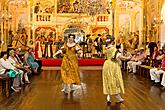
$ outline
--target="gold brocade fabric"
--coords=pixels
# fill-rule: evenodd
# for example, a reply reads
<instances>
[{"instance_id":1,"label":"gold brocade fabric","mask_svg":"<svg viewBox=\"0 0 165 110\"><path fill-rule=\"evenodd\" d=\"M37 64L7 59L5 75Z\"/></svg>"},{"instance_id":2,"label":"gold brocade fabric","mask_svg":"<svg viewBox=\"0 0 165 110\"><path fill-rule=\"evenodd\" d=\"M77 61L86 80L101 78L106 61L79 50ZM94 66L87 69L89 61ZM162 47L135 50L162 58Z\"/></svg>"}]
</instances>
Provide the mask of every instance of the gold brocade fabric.
<instances>
[{"instance_id":1,"label":"gold brocade fabric","mask_svg":"<svg viewBox=\"0 0 165 110\"><path fill-rule=\"evenodd\" d=\"M62 79L65 84L80 84L80 78L78 66L78 57L76 55L76 46L70 47L69 47L65 44L64 43L64 47L66 51L66 53L64 55L62 62L61 69L61 73Z\"/></svg>"},{"instance_id":2,"label":"gold brocade fabric","mask_svg":"<svg viewBox=\"0 0 165 110\"><path fill-rule=\"evenodd\" d=\"M117 48L112 47L110 48L106 51L106 54L107 60L104 62L102 74L103 80L103 93L106 94L113 95L121 93L124 93L124 86L122 77L121 68L119 62L115 62L111 61L111 58L115 55L116 49Z\"/></svg>"}]
</instances>

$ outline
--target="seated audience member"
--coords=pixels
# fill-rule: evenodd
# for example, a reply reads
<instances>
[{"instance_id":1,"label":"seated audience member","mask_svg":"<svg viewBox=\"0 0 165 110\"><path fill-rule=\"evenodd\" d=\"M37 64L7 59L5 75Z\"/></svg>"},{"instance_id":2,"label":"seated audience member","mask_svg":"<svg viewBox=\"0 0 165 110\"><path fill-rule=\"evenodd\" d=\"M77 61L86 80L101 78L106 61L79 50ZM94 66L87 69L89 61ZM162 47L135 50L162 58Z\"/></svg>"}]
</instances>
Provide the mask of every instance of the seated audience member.
<instances>
[{"instance_id":1,"label":"seated audience member","mask_svg":"<svg viewBox=\"0 0 165 110\"><path fill-rule=\"evenodd\" d=\"M122 60L122 66L125 71L127 67L127 63L131 58L132 56L130 52L127 51L127 49L124 49L123 52L123 56L127 58L127 59Z\"/></svg>"},{"instance_id":2,"label":"seated audience member","mask_svg":"<svg viewBox=\"0 0 165 110\"><path fill-rule=\"evenodd\" d=\"M30 66L24 65L24 64L20 58L19 56L21 49L19 48L18 47L15 51L15 58L16 58L18 63L23 66L23 70L29 73L32 73L31 69L30 71Z\"/></svg>"},{"instance_id":3,"label":"seated audience member","mask_svg":"<svg viewBox=\"0 0 165 110\"><path fill-rule=\"evenodd\" d=\"M18 91L22 88L18 87L20 86L20 74L21 74L19 70L10 63L8 59L7 52L1 52L0 61L0 71L1 75L0 76L6 76L7 77L9 72L12 71L14 71L16 76L13 78L13 84L11 88L16 92L20 92Z\"/></svg>"},{"instance_id":4,"label":"seated audience member","mask_svg":"<svg viewBox=\"0 0 165 110\"><path fill-rule=\"evenodd\" d=\"M144 65L150 66L151 65L150 56L147 55L144 62Z\"/></svg>"},{"instance_id":5,"label":"seated audience member","mask_svg":"<svg viewBox=\"0 0 165 110\"><path fill-rule=\"evenodd\" d=\"M159 50L158 55L155 60L153 64L150 66L155 67L160 67L160 66L162 62L162 58L164 57L164 53L163 50Z\"/></svg>"},{"instance_id":6,"label":"seated audience member","mask_svg":"<svg viewBox=\"0 0 165 110\"><path fill-rule=\"evenodd\" d=\"M164 87L161 89L165 90L165 56L162 61L162 68L160 68L164 71L162 71L163 77L162 78L161 85Z\"/></svg>"},{"instance_id":7,"label":"seated audience member","mask_svg":"<svg viewBox=\"0 0 165 110\"><path fill-rule=\"evenodd\" d=\"M131 67L132 65L133 73L136 73L136 67L137 65L141 65L144 61L146 57L145 55L144 48L140 48L140 51L137 56L135 60L132 64Z\"/></svg>"},{"instance_id":8,"label":"seated audience member","mask_svg":"<svg viewBox=\"0 0 165 110\"><path fill-rule=\"evenodd\" d=\"M138 50L134 50L136 51L133 53L131 58L130 61L127 62L127 67L130 73L131 71L132 73L132 65L131 67L132 63L136 60Z\"/></svg>"},{"instance_id":9,"label":"seated audience member","mask_svg":"<svg viewBox=\"0 0 165 110\"><path fill-rule=\"evenodd\" d=\"M157 60L161 60L161 63L156 67L158 68L154 68L150 69L150 72L151 80L155 82L154 83L155 85L159 85L160 83L160 76L162 73L164 78L165 68L165 56L163 53L161 56L160 54L157 58ZM162 84L163 86L165 82L164 82L162 78ZM163 52L164 54L164 49Z\"/></svg>"},{"instance_id":10,"label":"seated audience member","mask_svg":"<svg viewBox=\"0 0 165 110\"><path fill-rule=\"evenodd\" d=\"M30 53L34 59L34 61L38 63L39 66L37 71L39 72L41 70L42 66L42 61L38 59L36 59L35 55L35 51L32 47L32 51Z\"/></svg>"},{"instance_id":11,"label":"seated audience member","mask_svg":"<svg viewBox=\"0 0 165 110\"><path fill-rule=\"evenodd\" d=\"M153 51L151 59L152 63L152 67L153 66L155 65L157 60L156 59L159 54L157 47L154 47L154 53Z\"/></svg>"},{"instance_id":12,"label":"seated audience member","mask_svg":"<svg viewBox=\"0 0 165 110\"><path fill-rule=\"evenodd\" d=\"M25 79L25 83L29 84L30 82L28 76L29 73L30 75L31 71L31 70L25 67L20 63L18 62L16 56L15 58L15 54L14 50L10 50L9 53L9 58L8 59L12 65L16 67L16 68L24 71L22 75L21 73L21 84L24 84L23 80L23 76Z\"/></svg>"},{"instance_id":13,"label":"seated audience member","mask_svg":"<svg viewBox=\"0 0 165 110\"><path fill-rule=\"evenodd\" d=\"M32 53L32 48L29 48L27 52L25 53L24 57L24 61L25 65L29 66L33 71L35 73L39 73L37 71L39 66L37 62L35 62L34 56L30 53Z\"/></svg>"}]
</instances>

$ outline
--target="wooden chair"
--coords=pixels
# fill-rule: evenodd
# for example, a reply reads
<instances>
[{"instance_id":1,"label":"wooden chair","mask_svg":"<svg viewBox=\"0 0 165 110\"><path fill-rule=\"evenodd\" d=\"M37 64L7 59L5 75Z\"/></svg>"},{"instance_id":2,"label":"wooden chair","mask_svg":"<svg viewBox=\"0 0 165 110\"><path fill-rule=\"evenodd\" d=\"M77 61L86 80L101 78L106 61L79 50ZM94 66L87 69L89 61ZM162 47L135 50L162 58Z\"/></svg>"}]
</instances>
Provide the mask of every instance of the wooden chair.
<instances>
[{"instance_id":1,"label":"wooden chair","mask_svg":"<svg viewBox=\"0 0 165 110\"><path fill-rule=\"evenodd\" d=\"M8 96L10 95L11 91L11 80L12 82L11 78L8 77L4 77L0 76L1 87L2 93L3 95Z\"/></svg>"},{"instance_id":2,"label":"wooden chair","mask_svg":"<svg viewBox=\"0 0 165 110\"><path fill-rule=\"evenodd\" d=\"M149 74L150 70L150 69L154 68L153 67L145 65L138 65L137 69L138 67L138 72L140 76L149 78L150 76L150 72Z\"/></svg>"}]
</instances>

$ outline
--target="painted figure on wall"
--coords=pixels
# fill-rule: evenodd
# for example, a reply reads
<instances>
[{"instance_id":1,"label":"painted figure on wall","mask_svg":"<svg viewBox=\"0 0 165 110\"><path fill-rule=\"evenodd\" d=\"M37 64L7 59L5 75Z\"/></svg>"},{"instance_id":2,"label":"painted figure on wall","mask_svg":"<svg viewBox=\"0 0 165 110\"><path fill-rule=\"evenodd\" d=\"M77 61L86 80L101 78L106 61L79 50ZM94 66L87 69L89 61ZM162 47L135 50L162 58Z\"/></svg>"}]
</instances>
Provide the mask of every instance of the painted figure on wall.
<instances>
[{"instance_id":1,"label":"painted figure on wall","mask_svg":"<svg viewBox=\"0 0 165 110\"><path fill-rule=\"evenodd\" d=\"M36 0L36 2L34 2L34 12L35 14L40 13L46 13L51 14L55 12L55 6L51 4L55 4L53 2L53 0Z\"/></svg>"},{"instance_id":2,"label":"painted figure on wall","mask_svg":"<svg viewBox=\"0 0 165 110\"><path fill-rule=\"evenodd\" d=\"M27 43L28 36L25 30L24 28L22 31L21 38L23 45L25 45L26 47Z\"/></svg>"},{"instance_id":3,"label":"painted figure on wall","mask_svg":"<svg viewBox=\"0 0 165 110\"><path fill-rule=\"evenodd\" d=\"M60 13L87 13L89 15L94 15L98 13L98 12L101 13L106 13L107 11L105 7L107 7L107 4L106 3L102 3L101 0L58 0L57 3L57 12ZM98 5L99 4L101 5Z\"/></svg>"},{"instance_id":4,"label":"painted figure on wall","mask_svg":"<svg viewBox=\"0 0 165 110\"><path fill-rule=\"evenodd\" d=\"M34 13L38 13L40 10L40 2L35 4L37 5L34 7Z\"/></svg>"},{"instance_id":5,"label":"painted figure on wall","mask_svg":"<svg viewBox=\"0 0 165 110\"><path fill-rule=\"evenodd\" d=\"M12 47L12 44L14 37L13 31L10 30L9 33L8 46L11 47Z\"/></svg>"}]
</instances>

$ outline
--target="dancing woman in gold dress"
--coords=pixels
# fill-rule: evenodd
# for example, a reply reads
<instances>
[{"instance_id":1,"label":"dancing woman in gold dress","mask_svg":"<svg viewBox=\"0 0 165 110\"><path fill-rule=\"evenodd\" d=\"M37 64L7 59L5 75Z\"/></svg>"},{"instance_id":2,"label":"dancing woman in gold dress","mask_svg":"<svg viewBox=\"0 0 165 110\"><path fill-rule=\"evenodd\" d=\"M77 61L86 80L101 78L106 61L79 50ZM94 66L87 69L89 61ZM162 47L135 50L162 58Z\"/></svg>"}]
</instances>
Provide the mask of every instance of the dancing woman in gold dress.
<instances>
[{"instance_id":1,"label":"dancing woman in gold dress","mask_svg":"<svg viewBox=\"0 0 165 110\"><path fill-rule=\"evenodd\" d=\"M108 44L109 44L106 51L106 56L107 60L105 62L103 66L102 77L103 75L103 93L107 95L107 102L111 102L110 96L112 95L116 95L115 96L120 102L122 102L125 100L121 98L120 93L124 93L124 86L122 76L120 64L120 60L125 58L123 57L119 51L119 46L114 46L115 42L114 44L114 37L112 37L108 39Z\"/></svg>"},{"instance_id":2,"label":"dancing woman in gold dress","mask_svg":"<svg viewBox=\"0 0 165 110\"><path fill-rule=\"evenodd\" d=\"M73 90L75 90L75 87L74 89L73 84L79 85L80 83L80 78L78 66L78 58L76 54L76 52L80 53L80 56L82 56L82 51L80 47L80 46L75 43L74 42L74 35L69 35L69 37L68 42L64 44L64 45L60 50L55 53L55 57L58 54L64 54L63 57L61 68L61 72L62 80L64 84L64 88L61 90L64 92L69 92Z\"/></svg>"}]
</instances>

